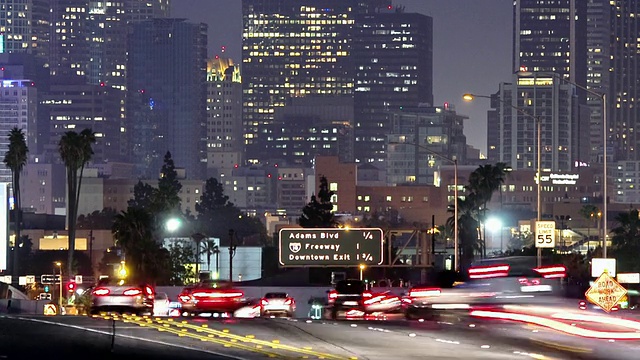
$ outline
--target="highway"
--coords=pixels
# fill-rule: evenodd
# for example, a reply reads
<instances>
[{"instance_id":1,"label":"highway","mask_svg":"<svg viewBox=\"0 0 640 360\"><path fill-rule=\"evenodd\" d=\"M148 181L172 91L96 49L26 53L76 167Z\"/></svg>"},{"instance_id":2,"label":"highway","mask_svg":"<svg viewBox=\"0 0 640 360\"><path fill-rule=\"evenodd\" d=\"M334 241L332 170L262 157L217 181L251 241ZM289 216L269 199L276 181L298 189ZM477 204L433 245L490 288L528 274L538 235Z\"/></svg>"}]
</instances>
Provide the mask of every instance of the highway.
<instances>
[{"instance_id":1,"label":"highway","mask_svg":"<svg viewBox=\"0 0 640 360\"><path fill-rule=\"evenodd\" d=\"M544 326L498 319L463 316L448 313L437 320L429 321L407 321L391 315L384 320L345 320L339 321L296 319L196 319L120 316L83 317L79 316L46 316L6 315L0 316L0 359L28 359L32 358L63 359L86 359L89 353L91 358L119 359L309 359L354 360L423 359L427 357L437 359L611 359L615 353L615 359L637 359L640 348L640 340L593 339L564 333ZM588 324L584 321L569 320L567 324L575 328L588 327L604 330L619 331L609 326ZM116 336L112 337L114 326Z\"/></svg>"}]
</instances>

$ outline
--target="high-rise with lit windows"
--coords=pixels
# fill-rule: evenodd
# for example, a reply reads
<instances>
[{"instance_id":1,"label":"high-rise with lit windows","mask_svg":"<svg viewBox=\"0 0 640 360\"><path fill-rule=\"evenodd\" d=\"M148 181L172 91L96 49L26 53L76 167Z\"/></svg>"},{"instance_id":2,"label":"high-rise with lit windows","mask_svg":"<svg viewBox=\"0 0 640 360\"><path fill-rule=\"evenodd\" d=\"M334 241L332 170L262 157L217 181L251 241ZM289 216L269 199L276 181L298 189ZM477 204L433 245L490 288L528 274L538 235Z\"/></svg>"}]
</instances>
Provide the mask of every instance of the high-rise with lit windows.
<instances>
[{"instance_id":1,"label":"high-rise with lit windows","mask_svg":"<svg viewBox=\"0 0 640 360\"><path fill-rule=\"evenodd\" d=\"M247 160L252 163L270 158L271 154L265 151L267 142L272 139L267 126L273 123L276 110L285 106L287 98L313 95L328 96L353 94L353 64L351 55L352 37L358 0L315 0L303 2L296 0L242 0L243 20L243 115Z\"/></svg>"},{"instance_id":2,"label":"high-rise with lit windows","mask_svg":"<svg viewBox=\"0 0 640 360\"><path fill-rule=\"evenodd\" d=\"M207 177L213 176L217 178L230 176L233 169L243 163L244 145L242 134L242 89L240 67L229 58L216 56L212 59L207 60Z\"/></svg>"},{"instance_id":3,"label":"high-rise with lit windows","mask_svg":"<svg viewBox=\"0 0 640 360\"><path fill-rule=\"evenodd\" d=\"M522 67L531 72L551 72L559 74L561 77L583 86L586 84L586 55L587 33L586 29L587 21L587 2L583 0L557 0L551 1L529 0L515 0L514 5L514 17L513 21L514 33L513 62L513 71L517 73Z\"/></svg>"},{"instance_id":4,"label":"high-rise with lit windows","mask_svg":"<svg viewBox=\"0 0 640 360\"><path fill-rule=\"evenodd\" d=\"M43 60L47 59L49 52L49 11L50 9L48 0L3 0L0 4L0 53L28 53L36 55Z\"/></svg>"},{"instance_id":5,"label":"high-rise with lit windows","mask_svg":"<svg viewBox=\"0 0 640 360\"><path fill-rule=\"evenodd\" d=\"M386 5L358 14L356 21L356 31L353 37L353 54L355 69L355 90L354 94L355 114L354 124L355 140L355 160L359 162L385 162L385 139L391 128L390 111L398 111L405 107L416 107L420 105L433 106L433 26L431 17L415 13L405 13L403 8Z\"/></svg>"}]
</instances>

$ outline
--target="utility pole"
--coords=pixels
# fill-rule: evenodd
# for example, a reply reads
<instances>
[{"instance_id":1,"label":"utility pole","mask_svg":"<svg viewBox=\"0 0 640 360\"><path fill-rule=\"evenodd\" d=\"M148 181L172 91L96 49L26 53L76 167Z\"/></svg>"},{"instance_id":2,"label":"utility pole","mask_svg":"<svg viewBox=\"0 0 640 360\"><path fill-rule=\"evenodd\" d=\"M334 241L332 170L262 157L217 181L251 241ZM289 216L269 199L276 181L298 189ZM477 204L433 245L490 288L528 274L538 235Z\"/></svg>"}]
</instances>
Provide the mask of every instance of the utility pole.
<instances>
[{"instance_id":1,"label":"utility pole","mask_svg":"<svg viewBox=\"0 0 640 360\"><path fill-rule=\"evenodd\" d=\"M229 279L230 283L233 283L233 258L235 254L236 249L235 240L235 233L233 229L229 229L230 244L228 249L229 251Z\"/></svg>"}]
</instances>

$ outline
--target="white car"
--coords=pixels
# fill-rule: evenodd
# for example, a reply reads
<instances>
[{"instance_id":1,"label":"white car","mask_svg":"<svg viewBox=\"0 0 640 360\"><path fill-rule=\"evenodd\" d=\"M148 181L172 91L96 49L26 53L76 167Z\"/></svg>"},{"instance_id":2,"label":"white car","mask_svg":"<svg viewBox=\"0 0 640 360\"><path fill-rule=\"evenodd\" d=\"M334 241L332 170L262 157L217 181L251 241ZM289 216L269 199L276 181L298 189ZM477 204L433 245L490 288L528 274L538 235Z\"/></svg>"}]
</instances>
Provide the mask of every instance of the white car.
<instances>
[{"instance_id":1,"label":"white car","mask_svg":"<svg viewBox=\"0 0 640 360\"><path fill-rule=\"evenodd\" d=\"M272 292L273 293L268 293L260 300L261 312L261 316L284 315L288 317L293 317L296 309L296 305L295 300L286 293Z\"/></svg>"},{"instance_id":2,"label":"white car","mask_svg":"<svg viewBox=\"0 0 640 360\"><path fill-rule=\"evenodd\" d=\"M170 307L169 306L170 302L167 294L163 292L160 292L155 295L153 310L153 316L169 316Z\"/></svg>"}]
</instances>

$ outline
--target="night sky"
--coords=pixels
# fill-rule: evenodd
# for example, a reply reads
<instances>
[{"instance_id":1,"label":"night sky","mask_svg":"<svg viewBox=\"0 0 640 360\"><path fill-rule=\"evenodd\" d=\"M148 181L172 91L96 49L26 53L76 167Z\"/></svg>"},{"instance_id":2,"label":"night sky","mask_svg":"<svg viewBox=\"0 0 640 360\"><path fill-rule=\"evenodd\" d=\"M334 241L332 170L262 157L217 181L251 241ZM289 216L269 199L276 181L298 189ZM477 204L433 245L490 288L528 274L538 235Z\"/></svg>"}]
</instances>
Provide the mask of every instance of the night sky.
<instances>
[{"instance_id":1,"label":"night sky","mask_svg":"<svg viewBox=\"0 0 640 360\"><path fill-rule=\"evenodd\" d=\"M463 94L469 92L482 95L488 95L497 91L500 82L507 82L511 81L512 41L512 1L502 0L395 0L392 4L406 6L406 12L415 12L432 16L434 23L434 89L435 105L441 105L445 102L455 105L458 113L470 117L465 123L465 132L468 144L481 149L486 155L486 112L489 108L489 99L478 99L473 103L466 103L461 100ZM221 54L221 47L226 46L226 54L238 63L241 59L242 26L241 7L241 0L173 0L172 17L186 18L193 22L202 22L209 25L209 56Z\"/></svg>"}]
</instances>

